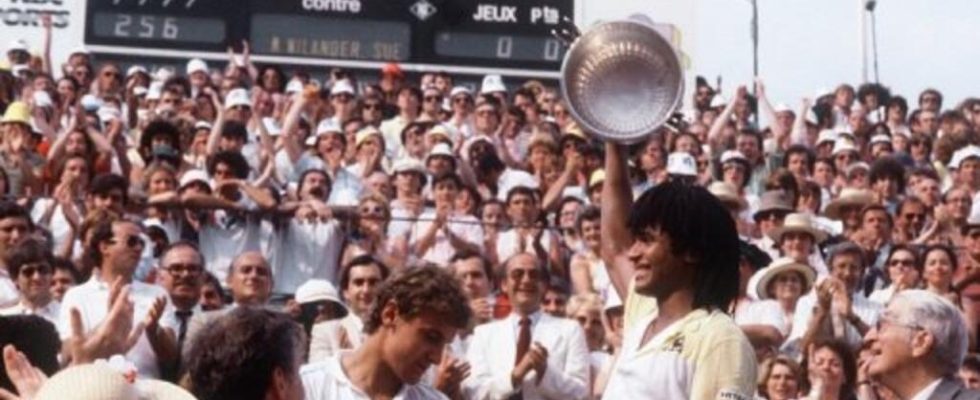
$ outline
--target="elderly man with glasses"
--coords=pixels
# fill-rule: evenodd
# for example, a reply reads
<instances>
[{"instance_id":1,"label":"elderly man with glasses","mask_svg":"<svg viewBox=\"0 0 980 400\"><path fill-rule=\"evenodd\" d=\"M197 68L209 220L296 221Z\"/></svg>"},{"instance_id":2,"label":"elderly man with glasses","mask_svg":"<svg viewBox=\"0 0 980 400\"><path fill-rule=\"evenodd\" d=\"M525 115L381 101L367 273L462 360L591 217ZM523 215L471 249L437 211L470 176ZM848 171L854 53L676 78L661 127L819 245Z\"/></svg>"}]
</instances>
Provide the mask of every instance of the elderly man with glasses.
<instances>
[{"instance_id":1,"label":"elderly man with glasses","mask_svg":"<svg viewBox=\"0 0 980 400\"><path fill-rule=\"evenodd\" d=\"M980 399L980 392L963 388L961 382L955 378L967 352L968 336L965 322L956 306L940 296L924 290L906 290L895 295L873 329L865 336L865 345L869 350L869 356L861 367L871 380L858 382L859 390L867 393L872 381L887 388L902 399Z\"/></svg>"}]
</instances>

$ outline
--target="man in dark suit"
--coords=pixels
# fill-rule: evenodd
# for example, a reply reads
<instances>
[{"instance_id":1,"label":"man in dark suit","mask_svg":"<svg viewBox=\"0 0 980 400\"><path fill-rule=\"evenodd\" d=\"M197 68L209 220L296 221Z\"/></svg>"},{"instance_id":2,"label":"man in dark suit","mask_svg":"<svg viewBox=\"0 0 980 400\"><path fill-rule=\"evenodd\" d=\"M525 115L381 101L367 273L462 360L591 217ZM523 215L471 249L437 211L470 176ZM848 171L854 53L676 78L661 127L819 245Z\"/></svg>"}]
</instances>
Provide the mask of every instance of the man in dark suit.
<instances>
[{"instance_id":1,"label":"man in dark suit","mask_svg":"<svg viewBox=\"0 0 980 400\"><path fill-rule=\"evenodd\" d=\"M945 298L924 290L904 290L895 295L879 318L877 326L869 331L865 338L866 345L870 350L870 356L862 368L866 368L867 377L886 387L902 399L919 400L953 400L980 399L980 392L964 388L960 380L954 379L964 359L968 343L967 329L963 318L957 308ZM865 390L871 382L859 382L859 390Z\"/></svg>"}]
</instances>

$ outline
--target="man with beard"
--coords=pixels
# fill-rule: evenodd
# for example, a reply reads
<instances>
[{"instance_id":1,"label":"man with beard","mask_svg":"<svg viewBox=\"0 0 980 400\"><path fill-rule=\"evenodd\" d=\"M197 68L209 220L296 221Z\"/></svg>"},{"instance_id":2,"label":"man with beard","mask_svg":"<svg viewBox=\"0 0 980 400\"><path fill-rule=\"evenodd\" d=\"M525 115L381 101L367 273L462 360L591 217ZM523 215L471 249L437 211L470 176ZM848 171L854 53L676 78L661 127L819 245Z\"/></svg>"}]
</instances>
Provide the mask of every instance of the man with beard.
<instances>
[{"instance_id":1,"label":"man with beard","mask_svg":"<svg viewBox=\"0 0 980 400\"><path fill-rule=\"evenodd\" d=\"M378 292L377 301L372 307L364 325L365 338L363 345L354 350L333 356L322 362L308 365L300 371L307 400L399 398L404 399L444 399L444 395L432 388L419 382L430 366L443 360L445 349L459 331L469 324L471 313L459 284L452 275L438 267L423 267L408 270L384 284ZM456 382L462 379L462 373L457 373L449 379Z\"/></svg>"},{"instance_id":2,"label":"man with beard","mask_svg":"<svg viewBox=\"0 0 980 400\"><path fill-rule=\"evenodd\" d=\"M633 205L624 146L606 143L606 177L602 195L601 230L604 239L601 253L614 287L625 302L625 324L622 350L604 393L605 398L751 399L755 391L756 365L754 350L747 339L725 310L738 294L739 243L734 221L720 201L704 189L675 181L663 183L645 192Z\"/></svg>"}]
</instances>

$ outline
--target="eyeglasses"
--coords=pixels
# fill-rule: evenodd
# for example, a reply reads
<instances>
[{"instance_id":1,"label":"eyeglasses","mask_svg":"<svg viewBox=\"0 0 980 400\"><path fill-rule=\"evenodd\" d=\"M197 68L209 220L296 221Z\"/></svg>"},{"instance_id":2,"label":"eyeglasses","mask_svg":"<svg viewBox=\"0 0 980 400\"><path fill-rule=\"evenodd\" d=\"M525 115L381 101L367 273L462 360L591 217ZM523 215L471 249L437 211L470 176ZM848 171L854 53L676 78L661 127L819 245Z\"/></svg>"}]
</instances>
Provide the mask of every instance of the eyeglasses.
<instances>
[{"instance_id":1,"label":"eyeglasses","mask_svg":"<svg viewBox=\"0 0 980 400\"><path fill-rule=\"evenodd\" d=\"M516 281L520 281L526 277L533 281L540 281L542 277L541 272L537 269L514 269L509 272L508 275L512 280Z\"/></svg>"},{"instance_id":2,"label":"eyeglasses","mask_svg":"<svg viewBox=\"0 0 980 400\"><path fill-rule=\"evenodd\" d=\"M490 110L481 110L476 112L476 115L482 117L487 117L492 115L496 115L496 113L494 111Z\"/></svg>"},{"instance_id":3,"label":"eyeglasses","mask_svg":"<svg viewBox=\"0 0 980 400\"><path fill-rule=\"evenodd\" d=\"M365 110L381 110L381 105L378 103L367 103L361 107Z\"/></svg>"},{"instance_id":4,"label":"eyeglasses","mask_svg":"<svg viewBox=\"0 0 980 400\"><path fill-rule=\"evenodd\" d=\"M231 107L232 110L245 111L250 111L250 108L252 107L245 105L236 105Z\"/></svg>"},{"instance_id":5,"label":"eyeglasses","mask_svg":"<svg viewBox=\"0 0 980 400\"><path fill-rule=\"evenodd\" d=\"M893 319L883 316L882 316L875 322L875 327L876 331L881 332L884 326L889 325L891 326L902 327L913 330L920 330L924 328L916 324L907 324L896 321Z\"/></svg>"},{"instance_id":6,"label":"eyeglasses","mask_svg":"<svg viewBox=\"0 0 980 400\"><path fill-rule=\"evenodd\" d=\"M203 269L202 265L196 264L187 264L176 263L163 267L162 269L173 275L182 275L195 276L201 273Z\"/></svg>"},{"instance_id":7,"label":"eyeglasses","mask_svg":"<svg viewBox=\"0 0 980 400\"><path fill-rule=\"evenodd\" d=\"M370 215L384 215L384 210L383 208L379 206L374 206L376 207L362 207L360 208L360 212L361 214Z\"/></svg>"},{"instance_id":8,"label":"eyeglasses","mask_svg":"<svg viewBox=\"0 0 980 400\"><path fill-rule=\"evenodd\" d=\"M906 213L908 214L903 214L903 218L910 221L919 220L924 220L926 216L924 213Z\"/></svg>"},{"instance_id":9,"label":"eyeglasses","mask_svg":"<svg viewBox=\"0 0 980 400\"><path fill-rule=\"evenodd\" d=\"M342 102L346 102L350 101L353 97L350 95L345 93L343 94L339 94L331 96L332 101L333 100L337 100Z\"/></svg>"},{"instance_id":10,"label":"eyeglasses","mask_svg":"<svg viewBox=\"0 0 980 400\"><path fill-rule=\"evenodd\" d=\"M45 263L38 263L34 264L27 264L21 268L19 274L25 277L30 278L36 274L45 275L49 275L53 273L52 267Z\"/></svg>"},{"instance_id":11,"label":"eyeglasses","mask_svg":"<svg viewBox=\"0 0 980 400\"><path fill-rule=\"evenodd\" d=\"M567 302L567 300L563 298L559 297L545 297L542 301L543 305L549 305L564 306Z\"/></svg>"},{"instance_id":12,"label":"eyeglasses","mask_svg":"<svg viewBox=\"0 0 980 400\"><path fill-rule=\"evenodd\" d=\"M757 219L761 221L780 220L784 219L788 213L783 211L763 211L758 214Z\"/></svg>"},{"instance_id":13,"label":"eyeglasses","mask_svg":"<svg viewBox=\"0 0 980 400\"><path fill-rule=\"evenodd\" d=\"M141 248L145 246L145 241L141 237L133 235L126 238L125 243L128 248ZM110 242L112 244L116 244L121 241L117 239L111 239Z\"/></svg>"},{"instance_id":14,"label":"eyeglasses","mask_svg":"<svg viewBox=\"0 0 980 400\"><path fill-rule=\"evenodd\" d=\"M425 102L437 102L441 101L441 97L439 96L425 96L424 99Z\"/></svg>"}]
</instances>

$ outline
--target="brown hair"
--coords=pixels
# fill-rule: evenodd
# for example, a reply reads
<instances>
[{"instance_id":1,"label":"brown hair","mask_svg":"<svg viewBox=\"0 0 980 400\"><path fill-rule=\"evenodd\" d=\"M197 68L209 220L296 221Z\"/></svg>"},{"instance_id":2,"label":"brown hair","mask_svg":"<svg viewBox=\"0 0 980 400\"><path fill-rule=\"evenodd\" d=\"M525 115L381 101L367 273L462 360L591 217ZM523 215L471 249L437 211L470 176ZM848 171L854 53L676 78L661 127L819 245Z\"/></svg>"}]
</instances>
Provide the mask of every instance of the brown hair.
<instances>
[{"instance_id":1,"label":"brown hair","mask_svg":"<svg viewBox=\"0 0 980 400\"><path fill-rule=\"evenodd\" d=\"M440 267L421 267L407 270L396 275L382 284L364 326L364 332L369 335L375 333L382 324L382 313L387 304L392 303L396 306L400 318L407 320L416 318L425 311L440 316L440 320L444 321L459 329L467 327L472 317L468 300L456 278Z\"/></svg>"}]
</instances>

